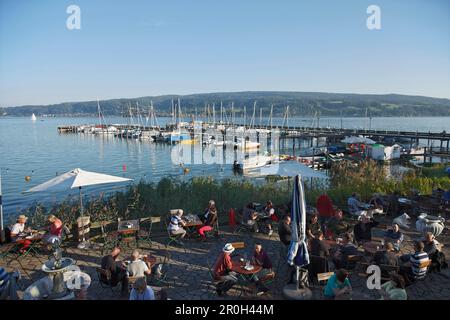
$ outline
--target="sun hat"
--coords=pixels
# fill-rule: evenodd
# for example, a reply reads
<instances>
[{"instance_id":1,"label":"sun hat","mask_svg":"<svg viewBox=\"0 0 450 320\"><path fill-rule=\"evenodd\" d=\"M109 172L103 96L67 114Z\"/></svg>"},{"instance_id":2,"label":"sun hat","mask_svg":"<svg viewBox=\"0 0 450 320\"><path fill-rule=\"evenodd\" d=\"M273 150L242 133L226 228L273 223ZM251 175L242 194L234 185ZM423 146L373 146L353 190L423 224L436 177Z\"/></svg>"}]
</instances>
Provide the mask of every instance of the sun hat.
<instances>
[{"instance_id":1,"label":"sun hat","mask_svg":"<svg viewBox=\"0 0 450 320\"><path fill-rule=\"evenodd\" d=\"M228 253L232 253L235 249L231 243L227 243L227 245L226 243L223 249L223 252Z\"/></svg>"},{"instance_id":2,"label":"sun hat","mask_svg":"<svg viewBox=\"0 0 450 320\"><path fill-rule=\"evenodd\" d=\"M19 215L17 219L18 220L22 219L26 220L29 218L24 215Z\"/></svg>"}]
</instances>

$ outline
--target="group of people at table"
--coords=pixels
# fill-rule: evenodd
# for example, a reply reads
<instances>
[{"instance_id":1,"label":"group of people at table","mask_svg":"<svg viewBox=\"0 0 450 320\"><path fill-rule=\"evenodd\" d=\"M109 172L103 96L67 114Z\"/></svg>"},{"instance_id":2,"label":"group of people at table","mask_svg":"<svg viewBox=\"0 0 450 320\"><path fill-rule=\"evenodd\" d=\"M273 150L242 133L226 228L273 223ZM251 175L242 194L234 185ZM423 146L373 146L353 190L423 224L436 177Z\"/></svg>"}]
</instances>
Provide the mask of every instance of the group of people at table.
<instances>
[{"instance_id":1,"label":"group of people at table","mask_svg":"<svg viewBox=\"0 0 450 320\"><path fill-rule=\"evenodd\" d=\"M15 222L9 229L9 236L12 242L16 243L19 247L19 253L24 253L28 251L33 242L42 241L47 245L52 243L56 239L61 240L63 229L63 222L54 215L49 215L47 218L48 225L44 227L39 230L34 230L26 226L28 218L24 215L19 215Z\"/></svg>"},{"instance_id":2,"label":"group of people at table","mask_svg":"<svg viewBox=\"0 0 450 320\"><path fill-rule=\"evenodd\" d=\"M161 277L161 264L156 264L156 259L150 255L141 254L137 249L132 252L131 257L124 260L120 260L121 249L118 247L114 247L110 253L102 258L101 263L101 268L107 273L102 273L99 280L114 286L121 284L122 295L129 295L129 300L155 300L157 295L155 293L152 287L147 284L147 278L153 275L156 277ZM161 290L158 295L160 300L165 300L167 297L165 291ZM133 279L132 288L129 293L129 289L130 279Z\"/></svg>"},{"instance_id":3,"label":"group of people at table","mask_svg":"<svg viewBox=\"0 0 450 320\"><path fill-rule=\"evenodd\" d=\"M347 269L354 268L358 259L353 260L348 257L357 257L369 263L381 266L390 266L398 268L398 272L391 272L386 275L391 276L391 280L382 285L380 293L382 299L406 299L405 287L426 276L428 264L438 251L435 239L432 233L427 233L423 241L416 241L414 245L414 253L402 255L400 253L404 237L398 225L394 223L381 234L381 240L374 249L372 239L372 229L380 225L372 216L375 212L367 213L368 206L364 206L353 200L358 198L354 193L349 200L349 206L356 205L361 210L357 224L352 227L342 220L342 211L336 209L327 195L321 195L318 199L316 205L318 214L309 215L306 230L308 245L308 249L311 257L319 257L325 259L329 269L336 270L333 276L329 278L324 291L324 297L328 299L338 299L351 296L351 287ZM284 244L286 251L290 244L291 239L290 216L285 216L282 220L279 230L280 241ZM382 210L382 204L377 199L373 199L372 208L378 210Z\"/></svg>"},{"instance_id":4,"label":"group of people at table","mask_svg":"<svg viewBox=\"0 0 450 320\"><path fill-rule=\"evenodd\" d=\"M196 226L196 230L201 241L206 241L206 233L213 230L217 222L217 209L214 200L210 200L206 209L203 214L198 216L200 223ZM187 232L186 228L187 222L183 217L184 213L182 209L177 209L175 213L171 215L168 227L168 230L171 236L177 238L177 243L182 245L182 239L186 236Z\"/></svg>"}]
</instances>

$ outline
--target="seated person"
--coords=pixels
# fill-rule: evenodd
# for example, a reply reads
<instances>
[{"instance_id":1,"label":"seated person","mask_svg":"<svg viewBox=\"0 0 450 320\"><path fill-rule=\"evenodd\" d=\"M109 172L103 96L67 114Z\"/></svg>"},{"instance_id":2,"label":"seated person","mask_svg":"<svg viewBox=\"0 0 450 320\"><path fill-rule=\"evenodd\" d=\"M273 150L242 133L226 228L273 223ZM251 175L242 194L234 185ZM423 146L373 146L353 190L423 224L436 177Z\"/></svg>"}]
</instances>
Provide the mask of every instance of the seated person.
<instances>
[{"instance_id":1,"label":"seated person","mask_svg":"<svg viewBox=\"0 0 450 320\"><path fill-rule=\"evenodd\" d=\"M376 265L384 265L395 266L399 266L399 263L397 255L395 253L393 244L389 242L387 242L385 246L385 250L381 251L377 251L374 256L373 261Z\"/></svg>"},{"instance_id":2,"label":"seated person","mask_svg":"<svg viewBox=\"0 0 450 320\"><path fill-rule=\"evenodd\" d=\"M316 236L315 238L311 239L310 243L311 249L311 254L315 256L319 256L325 258L329 257L329 246L324 239L323 231L319 231Z\"/></svg>"},{"instance_id":3,"label":"seated person","mask_svg":"<svg viewBox=\"0 0 450 320\"><path fill-rule=\"evenodd\" d=\"M176 214L172 215L168 228L169 231L171 235L177 237L181 238L181 239L185 237L186 233L186 230L182 227L184 227L186 223L182 220L183 210L180 209Z\"/></svg>"},{"instance_id":4,"label":"seated person","mask_svg":"<svg viewBox=\"0 0 450 320\"><path fill-rule=\"evenodd\" d=\"M308 238L311 239L316 237L319 231L321 231L321 227L319 221L318 223L318 218L317 214L312 214L309 219L309 223L307 223L306 229L306 233Z\"/></svg>"},{"instance_id":5,"label":"seated person","mask_svg":"<svg viewBox=\"0 0 450 320\"><path fill-rule=\"evenodd\" d=\"M259 230L257 222L257 215L253 208L253 203L249 203L244 209L243 216L243 224L247 226L248 228L254 232L259 232Z\"/></svg>"},{"instance_id":6,"label":"seated person","mask_svg":"<svg viewBox=\"0 0 450 320\"><path fill-rule=\"evenodd\" d=\"M198 232L200 236L202 241L206 241L206 237L205 232L211 231L214 230L214 227L217 222L218 217L217 216L217 211L215 207L215 206L209 208L207 216L203 226L198 227Z\"/></svg>"},{"instance_id":7,"label":"seated person","mask_svg":"<svg viewBox=\"0 0 450 320\"><path fill-rule=\"evenodd\" d=\"M360 255L360 254L357 247L353 242L353 237L350 233L346 233L343 238L343 242L340 248L336 252L334 255L333 260L334 263L338 268L342 266L346 266L347 265L348 257L351 256ZM355 263L352 263L349 267L353 267Z\"/></svg>"},{"instance_id":8,"label":"seated person","mask_svg":"<svg viewBox=\"0 0 450 320\"><path fill-rule=\"evenodd\" d=\"M55 216L53 215L49 215L47 220L50 224L49 228L49 232L44 236L44 242L49 244L53 242L53 239L57 239L61 240L61 237L63 229L63 225L62 221Z\"/></svg>"},{"instance_id":9,"label":"seated person","mask_svg":"<svg viewBox=\"0 0 450 320\"><path fill-rule=\"evenodd\" d=\"M385 234L385 239L387 242L391 242L393 245L395 250L398 251L400 250L400 247L404 237L403 236L402 232L400 231L399 226L398 224L394 223L391 229L387 230Z\"/></svg>"},{"instance_id":10,"label":"seated person","mask_svg":"<svg viewBox=\"0 0 450 320\"><path fill-rule=\"evenodd\" d=\"M216 208L215 201L214 200L210 200L208 204L208 206L204 212L203 215L199 215L200 220L201 220L204 224L206 220L207 220L210 213L214 213L217 214L217 210Z\"/></svg>"},{"instance_id":11,"label":"seated person","mask_svg":"<svg viewBox=\"0 0 450 320\"><path fill-rule=\"evenodd\" d=\"M252 279L256 284L258 288L258 294L263 294L269 290L264 286L262 281L263 281L274 275L273 274L272 267L272 263L267 253L262 249L262 245L259 243L255 243L255 250L252 258L252 262L256 265L262 266L262 269L258 273L253 275Z\"/></svg>"},{"instance_id":12,"label":"seated person","mask_svg":"<svg viewBox=\"0 0 450 320\"><path fill-rule=\"evenodd\" d=\"M145 262L140 259L140 254L138 250L134 250L131 257L132 261L130 263L127 267L127 271L129 276L134 277L140 277L138 278L144 277L151 274L151 270Z\"/></svg>"},{"instance_id":13,"label":"seated person","mask_svg":"<svg viewBox=\"0 0 450 320\"><path fill-rule=\"evenodd\" d=\"M432 232L427 232L425 236L424 245L424 250L428 255L431 260L438 250L436 244L435 238Z\"/></svg>"},{"instance_id":14,"label":"seated person","mask_svg":"<svg viewBox=\"0 0 450 320\"><path fill-rule=\"evenodd\" d=\"M147 285L145 277L141 277L135 281L133 285L133 287L130 293L129 300L155 300L155 295L153 289L149 286Z\"/></svg>"},{"instance_id":15,"label":"seated person","mask_svg":"<svg viewBox=\"0 0 450 320\"><path fill-rule=\"evenodd\" d=\"M291 223L291 219L289 215L285 215L282 220L281 224L279 226L278 230L279 238L282 244L286 246L290 246L291 241L292 233L290 225Z\"/></svg>"},{"instance_id":16,"label":"seated person","mask_svg":"<svg viewBox=\"0 0 450 320\"><path fill-rule=\"evenodd\" d=\"M328 279L327 284L324 289L324 295L325 299L342 299L349 298L352 292L352 288L350 282L348 278L349 274L347 270L343 269L337 269L333 276Z\"/></svg>"},{"instance_id":17,"label":"seated person","mask_svg":"<svg viewBox=\"0 0 450 320\"><path fill-rule=\"evenodd\" d=\"M24 253L29 247L31 243L31 241L27 239L20 239L19 237L22 233L27 232L31 232L31 228L26 228L25 225L27 221L28 218L24 215L19 215L17 219L15 224L11 227L10 236L11 234L11 241L20 244L21 246L19 250L20 253Z\"/></svg>"},{"instance_id":18,"label":"seated person","mask_svg":"<svg viewBox=\"0 0 450 320\"><path fill-rule=\"evenodd\" d=\"M371 241L371 234L372 228L376 227L379 223L379 222L373 220L365 214L360 215L360 220L354 227L354 232L355 240L358 242L362 242Z\"/></svg>"},{"instance_id":19,"label":"seated person","mask_svg":"<svg viewBox=\"0 0 450 320\"><path fill-rule=\"evenodd\" d=\"M122 293L128 293L128 281L126 271L123 262L118 263L117 260L120 254L121 250L119 247L114 247L109 255L104 256L101 261L101 268L110 272L111 276L111 284L114 286L121 282L122 287ZM101 281L106 282L108 281L102 276Z\"/></svg>"},{"instance_id":20,"label":"seated person","mask_svg":"<svg viewBox=\"0 0 450 320\"><path fill-rule=\"evenodd\" d=\"M423 264L429 261L428 255L424 250L424 244L422 241L415 242L414 248L416 253L410 256L410 261L401 266L400 273L405 279L406 284L408 285L412 283L417 280L423 279L426 275L427 271L427 267L424 267Z\"/></svg>"},{"instance_id":21,"label":"seated person","mask_svg":"<svg viewBox=\"0 0 450 320\"><path fill-rule=\"evenodd\" d=\"M395 274L391 276L391 280L381 285L381 290L380 288L379 292L381 296L380 300L407 300L407 294L405 288L405 282L404 278L400 275Z\"/></svg>"},{"instance_id":22,"label":"seated person","mask_svg":"<svg viewBox=\"0 0 450 320\"><path fill-rule=\"evenodd\" d=\"M373 196L369 202L369 204L372 208L372 212L378 214L376 213L380 214L383 213L383 202L379 194L378 193L374 193Z\"/></svg>"},{"instance_id":23,"label":"seated person","mask_svg":"<svg viewBox=\"0 0 450 320\"><path fill-rule=\"evenodd\" d=\"M264 209L265 213L266 211L267 216L269 216L272 221L277 222L279 221L279 219L277 215L275 213L275 209L273 205L272 201L268 200L270 201L267 201L266 206Z\"/></svg>"},{"instance_id":24,"label":"seated person","mask_svg":"<svg viewBox=\"0 0 450 320\"><path fill-rule=\"evenodd\" d=\"M278 222L278 219L275 214L275 210L271 201L269 200L264 208L265 217L261 219L268 231L268 234L269 236L273 234L272 221Z\"/></svg>"},{"instance_id":25,"label":"seated person","mask_svg":"<svg viewBox=\"0 0 450 320\"><path fill-rule=\"evenodd\" d=\"M348 199L348 201L347 201L349 213L352 215L359 216L363 213L366 212L366 207L364 203L360 202L358 195L355 193L353 193Z\"/></svg>"},{"instance_id":26,"label":"seated person","mask_svg":"<svg viewBox=\"0 0 450 320\"><path fill-rule=\"evenodd\" d=\"M334 207L332 201L328 195L324 194L321 194L317 200L316 205L319 217L319 222L321 225L321 229L325 231L329 221L336 215L337 211Z\"/></svg>"},{"instance_id":27,"label":"seated person","mask_svg":"<svg viewBox=\"0 0 450 320\"><path fill-rule=\"evenodd\" d=\"M216 291L219 296L222 296L238 282L237 274L235 272L231 271L232 267L231 255L235 250L231 243L227 243L222 250L215 263L213 271L214 277L215 280L219 281L216 288Z\"/></svg>"},{"instance_id":28,"label":"seated person","mask_svg":"<svg viewBox=\"0 0 450 320\"><path fill-rule=\"evenodd\" d=\"M350 225L343 220L343 214L340 210L336 212L336 213L328 222L326 228L327 226L327 232L331 232L331 237L337 237L349 231L350 227Z\"/></svg>"}]
</instances>

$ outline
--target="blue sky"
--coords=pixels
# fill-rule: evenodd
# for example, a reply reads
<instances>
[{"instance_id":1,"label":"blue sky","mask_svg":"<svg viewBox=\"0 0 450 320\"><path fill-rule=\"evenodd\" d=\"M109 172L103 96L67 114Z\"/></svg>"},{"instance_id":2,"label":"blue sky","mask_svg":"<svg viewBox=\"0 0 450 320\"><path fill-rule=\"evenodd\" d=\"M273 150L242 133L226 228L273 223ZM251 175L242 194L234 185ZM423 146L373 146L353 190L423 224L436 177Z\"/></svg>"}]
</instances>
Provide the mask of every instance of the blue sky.
<instances>
[{"instance_id":1,"label":"blue sky","mask_svg":"<svg viewBox=\"0 0 450 320\"><path fill-rule=\"evenodd\" d=\"M214 1L210 0L130 1L80 0L65 1L23 0L0 0L0 106L31 104L47 104L63 102L167 94L182 94L226 91L271 90L362 93L396 93L450 98L450 0L369 0L315 1L291 0L280 1L247 0ZM67 30L66 25L66 7L76 3L81 9L81 30ZM366 28L367 7L372 4L380 5L382 30L371 31Z\"/></svg>"}]
</instances>

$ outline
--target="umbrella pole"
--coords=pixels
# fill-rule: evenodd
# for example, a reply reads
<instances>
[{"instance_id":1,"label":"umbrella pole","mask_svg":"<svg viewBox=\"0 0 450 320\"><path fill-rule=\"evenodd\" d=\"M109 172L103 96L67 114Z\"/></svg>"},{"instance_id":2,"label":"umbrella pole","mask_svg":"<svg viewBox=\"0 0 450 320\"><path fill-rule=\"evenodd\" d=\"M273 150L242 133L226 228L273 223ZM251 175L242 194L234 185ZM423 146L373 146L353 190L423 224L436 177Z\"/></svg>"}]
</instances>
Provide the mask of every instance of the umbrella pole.
<instances>
[{"instance_id":1,"label":"umbrella pole","mask_svg":"<svg viewBox=\"0 0 450 320\"><path fill-rule=\"evenodd\" d=\"M79 188L80 206L80 213L82 233L82 241L79 243L78 248L83 249L81 248L86 248L85 234L84 230L83 215L83 208L82 195L82 191L80 186Z\"/></svg>"}]
</instances>

